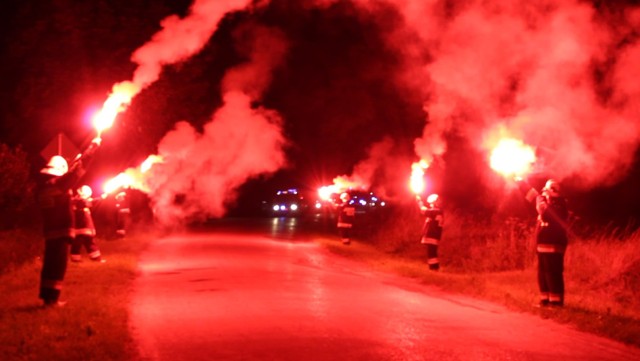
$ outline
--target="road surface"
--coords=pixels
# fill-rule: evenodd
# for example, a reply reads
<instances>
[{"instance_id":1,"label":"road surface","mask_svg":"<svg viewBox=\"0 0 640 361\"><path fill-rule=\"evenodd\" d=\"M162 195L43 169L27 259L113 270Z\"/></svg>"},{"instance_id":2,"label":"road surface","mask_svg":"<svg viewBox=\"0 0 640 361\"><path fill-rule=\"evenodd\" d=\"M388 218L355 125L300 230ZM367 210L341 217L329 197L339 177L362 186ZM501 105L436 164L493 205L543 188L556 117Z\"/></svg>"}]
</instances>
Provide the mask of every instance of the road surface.
<instances>
[{"instance_id":1,"label":"road surface","mask_svg":"<svg viewBox=\"0 0 640 361\"><path fill-rule=\"evenodd\" d=\"M402 277L372 271L365 266L330 253L298 232L296 220L275 218L202 232L169 236L156 240L142 256L139 276L136 281L131 313L131 326L141 354L145 360L506 360L640 360L640 350L529 315L514 313L498 305L444 293Z\"/></svg>"}]
</instances>

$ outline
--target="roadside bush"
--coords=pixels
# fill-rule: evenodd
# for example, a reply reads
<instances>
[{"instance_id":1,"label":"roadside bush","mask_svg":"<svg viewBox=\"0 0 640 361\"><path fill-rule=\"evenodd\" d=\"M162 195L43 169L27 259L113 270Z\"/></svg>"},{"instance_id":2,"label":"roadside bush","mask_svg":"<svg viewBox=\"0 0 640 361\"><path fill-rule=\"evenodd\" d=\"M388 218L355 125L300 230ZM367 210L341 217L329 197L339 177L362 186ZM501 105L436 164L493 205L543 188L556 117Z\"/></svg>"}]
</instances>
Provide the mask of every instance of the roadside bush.
<instances>
[{"instance_id":1,"label":"roadside bush","mask_svg":"<svg viewBox=\"0 0 640 361\"><path fill-rule=\"evenodd\" d=\"M27 154L19 148L13 149L4 144L0 144L0 229L11 229L33 218L25 215L32 210L33 204L33 192L34 186L29 174L30 168L27 158Z\"/></svg>"},{"instance_id":2,"label":"roadside bush","mask_svg":"<svg viewBox=\"0 0 640 361\"><path fill-rule=\"evenodd\" d=\"M368 233L361 232L361 236L379 247L384 251L390 253L395 253L414 254L416 246L420 242L422 226L424 221L416 207L405 207L400 204L395 206L389 206L376 214L371 216L368 220L365 227L360 226L357 228L366 228Z\"/></svg>"},{"instance_id":3,"label":"roadside bush","mask_svg":"<svg viewBox=\"0 0 640 361\"><path fill-rule=\"evenodd\" d=\"M503 219L464 215L459 212L445 213L443 237L440 243L439 256L443 267L454 272L489 272L526 269L535 263L535 247L533 237L534 222L515 218ZM412 258L426 258L424 245L420 244L421 235L424 218L415 207L400 207L388 208L383 218L370 223L371 230L368 239L385 252L400 254Z\"/></svg>"}]
</instances>

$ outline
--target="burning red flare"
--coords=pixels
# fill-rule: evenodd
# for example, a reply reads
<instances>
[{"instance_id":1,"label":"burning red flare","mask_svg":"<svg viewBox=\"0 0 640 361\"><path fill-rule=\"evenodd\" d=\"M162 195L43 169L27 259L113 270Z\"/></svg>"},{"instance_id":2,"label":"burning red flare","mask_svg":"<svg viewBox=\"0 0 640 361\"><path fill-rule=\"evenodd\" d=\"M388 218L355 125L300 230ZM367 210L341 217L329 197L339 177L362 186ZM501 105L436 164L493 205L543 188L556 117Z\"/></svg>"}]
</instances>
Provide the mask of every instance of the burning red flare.
<instances>
[{"instance_id":1,"label":"burning red flare","mask_svg":"<svg viewBox=\"0 0 640 361\"><path fill-rule=\"evenodd\" d=\"M339 192L339 189L334 185L330 185L328 186L323 186L318 189L318 195L321 200L328 201L331 199L331 195Z\"/></svg>"},{"instance_id":2,"label":"burning red flare","mask_svg":"<svg viewBox=\"0 0 640 361\"><path fill-rule=\"evenodd\" d=\"M133 188L145 192L149 191L147 184L148 175L146 174L153 166L155 164L163 162L163 157L156 155L151 155L145 159L138 168L130 168L119 174L115 177L106 181L103 187L104 192L103 197L107 196L122 188Z\"/></svg>"},{"instance_id":3,"label":"burning red flare","mask_svg":"<svg viewBox=\"0 0 640 361\"><path fill-rule=\"evenodd\" d=\"M426 188L426 181L424 177L425 171L428 167L428 163L424 160L421 160L412 164L412 172L410 178L409 186L412 192L418 195L423 193Z\"/></svg>"},{"instance_id":4,"label":"burning red flare","mask_svg":"<svg viewBox=\"0 0 640 361\"><path fill-rule=\"evenodd\" d=\"M161 163L164 159L160 156L156 155L151 155L145 159L140 166L140 171L141 173L145 173L150 170L153 165L157 163Z\"/></svg>"},{"instance_id":5,"label":"burning red flare","mask_svg":"<svg viewBox=\"0 0 640 361\"><path fill-rule=\"evenodd\" d=\"M126 81L114 85L112 92L105 102L101 110L93 117L92 122L97 132L99 139L103 131L110 128L113 124L118 114L126 109L126 107L130 104L133 97L138 93L139 89L134 83Z\"/></svg>"},{"instance_id":6,"label":"burning red flare","mask_svg":"<svg viewBox=\"0 0 640 361\"><path fill-rule=\"evenodd\" d=\"M333 184L331 185L323 186L318 189L319 198L326 201L331 200L331 194L340 194L348 190L353 189L366 189L367 187L360 183L355 180L350 179L346 176L338 176L333 179Z\"/></svg>"},{"instance_id":7,"label":"burning red flare","mask_svg":"<svg viewBox=\"0 0 640 361\"><path fill-rule=\"evenodd\" d=\"M119 174L113 178L107 180L103 186L103 198L121 188L125 188L131 186L134 182L133 178L128 174L123 172Z\"/></svg>"},{"instance_id":8,"label":"burning red flare","mask_svg":"<svg viewBox=\"0 0 640 361\"><path fill-rule=\"evenodd\" d=\"M513 138L502 138L493 150L490 157L490 165L492 169L505 176L512 177L521 177L530 171L532 166L536 159L534 148L525 144L521 141Z\"/></svg>"}]
</instances>

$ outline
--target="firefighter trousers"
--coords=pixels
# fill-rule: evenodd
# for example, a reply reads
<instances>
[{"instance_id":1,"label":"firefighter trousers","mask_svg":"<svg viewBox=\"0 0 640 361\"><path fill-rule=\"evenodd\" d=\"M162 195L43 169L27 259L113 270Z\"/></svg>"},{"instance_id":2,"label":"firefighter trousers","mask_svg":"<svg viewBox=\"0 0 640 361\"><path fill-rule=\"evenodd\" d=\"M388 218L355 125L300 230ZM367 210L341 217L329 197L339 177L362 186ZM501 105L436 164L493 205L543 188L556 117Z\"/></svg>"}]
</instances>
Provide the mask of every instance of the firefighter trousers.
<instances>
[{"instance_id":1,"label":"firefighter trousers","mask_svg":"<svg viewBox=\"0 0 640 361\"><path fill-rule=\"evenodd\" d=\"M43 262L40 281L40 291L39 298L47 302L56 302L59 298L67 267L69 250L69 246L72 241L72 237L59 237L61 238L45 239L45 246Z\"/></svg>"},{"instance_id":2,"label":"firefighter trousers","mask_svg":"<svg viewBox=\"0 0 640 361\"><path fill-rule=\"evenodd\" d=\"M426 244L427 252L427 262L429 266L429 269L434 270L438 270L439 268L438 249L438 245L436 244Z\"/></svg>"},{"instance_id":3,"label":"firefighter trousers","mask_svg":"<svg viewBox=\"0 0 640 361\"><path fill-rule=\"evenodd\" d=\"M71 255L80 256L83 246L91 259L99 258L100 256L99 248L95 240L95 237L89 235L79 234L75 236L75 237L71 246Z\"/></svg>"},{"instance_id":4,"label":"firefighter trousers","mask_svg":"<svg viewBox=\"0 0 640 361\"><path fill-rule=\"evenodd\" d=\"M553 305L564 305L564 278L563 274L564 270L564 253L556 252L548 253L542 252L538 252L538 283L540 292L541 302L545 303L549 303Z\"/></svg>"}]
</instances>

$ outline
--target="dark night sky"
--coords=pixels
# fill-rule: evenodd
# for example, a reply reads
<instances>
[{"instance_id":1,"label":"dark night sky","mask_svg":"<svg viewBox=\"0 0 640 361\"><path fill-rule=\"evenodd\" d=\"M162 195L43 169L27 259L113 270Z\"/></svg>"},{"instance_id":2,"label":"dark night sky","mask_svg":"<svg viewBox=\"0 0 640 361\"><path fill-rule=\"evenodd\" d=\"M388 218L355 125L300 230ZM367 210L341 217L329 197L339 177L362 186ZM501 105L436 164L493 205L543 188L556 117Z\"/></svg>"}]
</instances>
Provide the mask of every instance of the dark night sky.
<instances>
[{"instance_id":1,"label":"dark night sky","mask_svg":"<svg viewBox=\"0 0 640 361\"><path fill-rule=\"evenodd\" d=\"M426 95L398 81L404 61L397 49L385 39L385 34L392 33L402 19L393 7L380 5L365 14L347 1L323 7L305 7L310 1L275 1L253 14L241 13L227 17L202 51L185 61L165 67L159 80L141 92L104 137L104 144L94 162L91 174L117 172L140 163L147 155L157 151L158 141L180 120L187 120L200 130L222 102L220 84L227 70L245 60L234 42L234 32L242 23L253 22L277 28L285 34L289 47L284 63L273 71L272 80L261 99L261 105L278 111L284 120L284 133L289 142L287 150L288 167L267 180L254 181L242 189L250 194L291 184L310 187L330 183L335 176L349 174L357 163L365 158L371 145L387 137L394 141L391 152L403 161L397 179L408 175L408 164L415 160L413 140L422 136L425 119L423 105ZM63 131L79 146L91 139L93 134L88 121L90 114L101 106L114 83L130 78L136 66L130 60L131 54L159 30L159 21L172 14L185 15L191 1L149 0L11 0L3 2L0 20L2 59L0 101L0 142L24 147L35 164L44 162L37 154L56 133ZM450 149L444 156L447 166L440 178L441 190L459 205L498 207L500 202L482 155L456 133L447 134ZM588 217L636 218L640 213L640 168L636 144L635 164L629 173L612 185L568 192L577 208ZM620 2L605 9L597 2L604 12L632 5ZM441 1L443 8L455 12L454 1Z\"/></svg>"}]
</instances>

